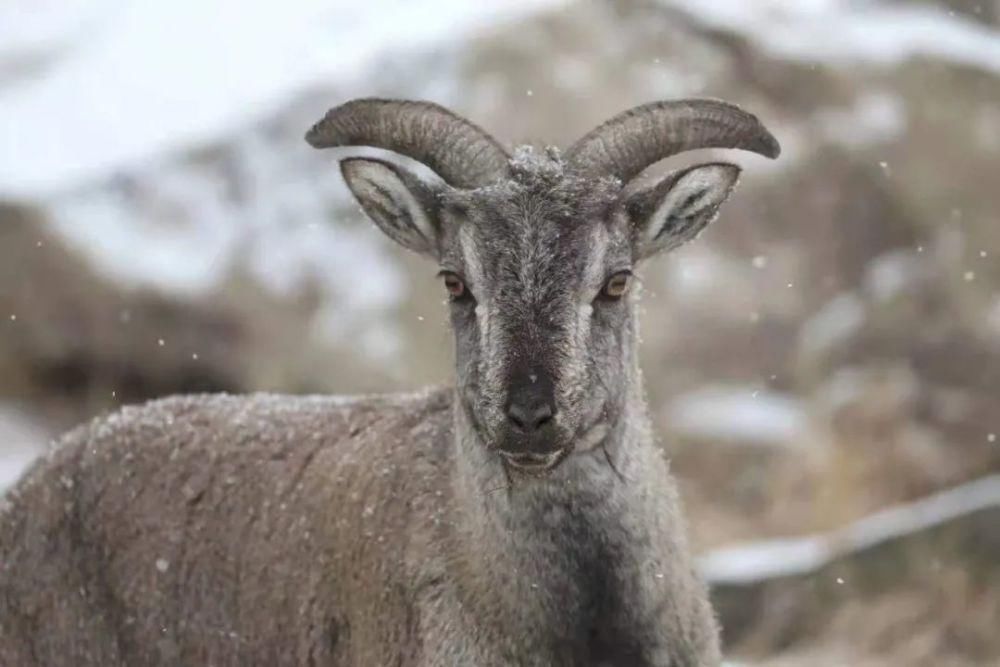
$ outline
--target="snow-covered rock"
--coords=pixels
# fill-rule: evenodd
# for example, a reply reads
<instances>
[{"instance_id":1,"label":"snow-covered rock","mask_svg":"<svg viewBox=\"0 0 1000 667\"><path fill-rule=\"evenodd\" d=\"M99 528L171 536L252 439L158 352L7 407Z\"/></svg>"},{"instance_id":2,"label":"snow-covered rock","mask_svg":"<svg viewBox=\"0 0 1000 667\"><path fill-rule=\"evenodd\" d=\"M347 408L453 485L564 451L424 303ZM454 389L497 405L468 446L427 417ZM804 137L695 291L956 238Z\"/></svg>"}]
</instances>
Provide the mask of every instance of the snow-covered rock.
<instances>
[{"instance_id":1,"label":"snow-covered rock","mask_svg":"<svg viewBox=\"0 0 1000 667\"><path fill-rule=\"evenodd\" d=\"M947 530L950 536L962 535L962 545L975 545L975 549L959 549L960 558L996 563L1000 556L1000 542L994 528L1000 524L1000 475L991 475L921 499L881 510L837 530L798 537L764 540L733 545L708 552L699 559L699 569L713 590L722 624L730 639L736 638L750 625L759 621L767 601L778 601L788 609L803 608L829 603L814 586L851 586L850 590L859 590L846 577L870 582L888 567L897 576L911 575L919 580L933 574L946 550L954 547L954 540L937 540L936 536ZM907 548L920 549L914 559L903 556ZM794 624L794 619L788 617L785 623ZM816 600L812 606L804 597Z\"/></svg>"}]
</instances>

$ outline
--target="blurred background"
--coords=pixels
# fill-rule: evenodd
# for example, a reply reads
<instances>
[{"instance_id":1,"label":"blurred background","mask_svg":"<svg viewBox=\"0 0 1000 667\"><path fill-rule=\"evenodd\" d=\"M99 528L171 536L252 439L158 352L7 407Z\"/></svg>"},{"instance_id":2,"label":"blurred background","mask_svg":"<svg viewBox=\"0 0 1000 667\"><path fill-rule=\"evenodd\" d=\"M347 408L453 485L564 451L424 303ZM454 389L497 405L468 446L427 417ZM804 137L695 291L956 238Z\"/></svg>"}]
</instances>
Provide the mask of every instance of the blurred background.
<instances>
[{"instance_id":1,"label":"blurred background","mask_svg":"<svg viewBox=\"0 0 1000 667\"><path fill-rule=\"evenodd\" d=\"M642 301L643 363L654 422L682 485L700 565L713 587L733 663L751 665L1000 665L1000 177L1000 0L810 0L400 1L286 0L280 3L190 0L5 0L0 3L0 489L11 484L54 434L84 419L148 397L194 391L374 392L449 382L452 341L434 268L390 244L349 200L331 154L308 149L301 135L329 107L356 96L422 97L445 104L494 132L504 143L568 143L612 114L662 97L713 96L736 102L760 115L784 144L780 161L718 153L745 166L743 182L717 222L694 243L645 267Z\"/></svg>"}]
</instances>

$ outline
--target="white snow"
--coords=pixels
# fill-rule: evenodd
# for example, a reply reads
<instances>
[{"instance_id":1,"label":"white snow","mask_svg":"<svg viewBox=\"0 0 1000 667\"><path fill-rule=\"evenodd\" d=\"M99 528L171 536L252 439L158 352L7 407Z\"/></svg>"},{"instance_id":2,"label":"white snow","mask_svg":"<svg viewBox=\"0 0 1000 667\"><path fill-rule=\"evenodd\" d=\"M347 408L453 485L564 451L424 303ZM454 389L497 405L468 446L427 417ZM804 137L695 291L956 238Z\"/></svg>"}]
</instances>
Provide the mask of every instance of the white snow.
<instances>
[{"instance_id":1,"label":"white snow","mask_svg":"<svg viewBox=\"0 0 1000 667\"><path fill-rule=\"evenodd\" d=\"M341 0L290 0L279 3L200 0L154 3L137 0L13 0L0 4L0 197L27 201L40 206L53 230L109 279L127 287L141 286L187 297L212 290L236 269L247 271L269 290L285 295L307 284L317 286L322 303L315 324L321 336L345 337L364 330L359 348L370 356L385 358L401 345L388 315L407 293L405 280L387 248L392 244L371 227L331 218L331 207L349 201L329 155L310 151L300 139L300 128L271 127L294 112L310 92L327 91L329 95L372 94L386 87L385 62L406 63L405 75L414 95L446 99L455 74L446 67L421 68L423 54L446 54L496 24L560 4L563 0L517 0L501 3L470 3L459 0L386 0L366 4ZM209 147L213 151L205 160L191 159L189 151Z\"/></svg>"},{"instance_id":2,"label":"white snow","mask_svg":"<svg viewBox=\"0 0 1000 667\"><path fill-rule=\"evenodd\" d=\"M853 292L846 292L838 295L825 304L810 318L803 325L800 332L800 353L803 357L813 360L823 360L853 339L863 328L866 320L865 305L861 298Z\"/></svg>"},{"instance_id":3,"label":"white snow","mask_svg":"<svg viewBox=\"0 0 1000 667\"><path fill-rule=\"evenodd\" d=\"M924 531L958 518L991 508L1000 509L1000 475L991 475L916 501L891 507L873 514L839 530L796 538L774 539L725 547L709 552L699 560L699 568L710 585L740 585L813 572L843 555L858 552L894 539Z\"/></svg>"},{"instance_id":4,"label":"white snow","mask_svg":"<svg viewBox=\"0 0 1000 667\"><path fill-rule=\"evenodd\" d=\"M37 199L76 188L161 155L229 135L269 115L309 87L365 81L377 56L464 39L480 28L556 4L556 0L518 0L478 3L461 0L386 0L364 3L349 0L287 0L283 2L246 2L239 0L177 0L170 2L123 0L92 5L74 0L63 14L54 0L14 0L0 6L0 57L7 68L26 58L38 63L30 76L7 78L0 88L0 196Z\"/></svg>"},{"instance_id":5,"label":"white snow","mask_svg":"<svg viewBox=\"0 0 1000 667\"><path fill-rule=\"evenodd\" d=\"M10 486L16 482L27 467L39 454L38 450L27 448L17 448L0 453L0 496Z\"/></svg>"},{"instance_id":6,"label":"white snow","mask_svg":"<svg viewBox=\"0 0 1000 667\"><path fill-rule=\"evenodd\" d=\"M710 584L724 584L754 582L772 578L798 575L815 571L829 560L829 553L823 540L813 537L776 539L721 548L710 552L698 560L702 574Z\"/></svg>"},{"instance_id":7,"label":"white snow","mask_svg":"<svg viewBox=\"0 0 1000 667\"><path fill-rule=\"evenodd\" d=\"M836 143L852 148L857 148L890 141L901 137L907 128L907 118L905 104L899 96L885 91L869 91L862 94L846 109L834 108L818 112L816 118L825 136Z\"/></svg>"},{"instance_id":8,"label":"white snow","mask_svg":"<svg viewBox=\"0 0 1000 667\"><path fill-rule=\"evenodd\" d=\"M160 171L156 180L145 185L142 196L155 203L138 215L131 198L116 188L91 190L59 200L50 205L50 224L59 236L84 252L95 268L113 280L152 286L173 292L188 293L198 292L216 283L230 266L231 257L245 231L241 226L244 218L226 205L221 193L222 184L165 169Z\"/></svg>"},{"instance_id":9,"label":"white snow","mask_svg":"<svg viewBox=\"0 0 1000 667\"><path fill-rule=\"evenodd\" d=\"M677 397L668 407L667 416L669 428L676 435L692 439L722 443L743 443L792 447L802 446L807 440L804 436L807 426L807 416L801 403L793 397L752 387L718 385L701 388Z\"/></svg>"},{"instance_id":10,"label":"white snow","mask_svg":"<svg viewBox=\"0 0 1000 667\"><path fill-rule=\"evenodd\" d=\"M893 250L877 257L870 262L864 277L864 285L867 293L876 303L886 303L898 298L910 291L916 290L923 275L926 271L926 267L914 254L907 250Z\"/></svg>"},{"instance_id":11,"label":"white snow","mask_svg":"<svg viewBox=\"0 0 1000 667\"><path fill-rule=\"evenodd\" d=\"M19 410L9 405L0 405L0 495L17 480L25 469L42 451L48 438L48 433L37 423Z\"/></svg>"},{"instance_id":12,"label":"white snow","mask_svg":"<svg viewBox=\"0 0 1000 667\"><path fill-rule=\"evenodd\" d=\"M664 4L684 11L709 27L742 35L766 52L786 58L848 66L855 63L894 65L917 56L925 56L1000 73L1000 36L996 30L931 7L897 3L849 0L712 0L659 0Z\"/></svg>"},{"instance_id":13,"label":"white snow","mask_svg":"<svg viewBox=\"0 0 1000 667\"><path fill-rule=\"evenodd\" d=\"M23 69L33 71L32 64L85 37L84 33L94 28L106 13L121 4L121 0L34 0L30 1L11 1L0 4L0 62L16 74Z\"/></svg>"},{"instance_id":14,"label":"white snow","mask_svg":"<svg viewBox=\"0 0 1000 667\"><path fill-rule=\"evenodd\" d=\"M227 185L211 174L201 173L186 165L167 165L135 183L129 192L113 187L91 190L57 200L50 206L51 224L61 237L83 251L95 266L112 280L155 287L168 293L198 294L218 284L236 263L242 263L262 284L279 293L289 293L311 277L337 294L342 305L380 309L397 302L403 293L401 274L386 252L388 245L371 226L353 227L331 222L326 207L340 193L281 178L281 172L293 167L261 150L253 159L243 150L244 167L260 172L250 178L245 198L235 201L227 192Z\"/></svg>"}]
</instances>

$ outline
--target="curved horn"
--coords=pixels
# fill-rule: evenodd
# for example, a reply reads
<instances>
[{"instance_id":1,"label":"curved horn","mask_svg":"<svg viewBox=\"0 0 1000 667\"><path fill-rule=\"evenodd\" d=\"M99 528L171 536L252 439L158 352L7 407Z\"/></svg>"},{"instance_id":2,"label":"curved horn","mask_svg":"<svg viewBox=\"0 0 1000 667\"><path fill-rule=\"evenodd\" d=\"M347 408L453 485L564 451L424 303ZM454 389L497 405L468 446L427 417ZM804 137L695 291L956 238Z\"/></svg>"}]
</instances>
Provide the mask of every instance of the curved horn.
<instances>
[{"instance_id":1,"label":"curved horn","mask_svg":"<svg viewBox=\"0 0 1000 667\"><path fill-rule=\"evenodd\" d=\"M332 109L305 134L306 141L315 148L350 146L365 146L387 149L414 159L428 166L452 186L460 188L474 188L492 183L507 172L509 156L499 143L482 129L439 105L429 102L370 98L353 100Z\"/></svg>"},{"instance_id":2,"label":"curved horn","mask_svg":"<svg viewBox=\"0 0 1000 667\"><path fill-rule=\"evenodd\" d=\"M636 107L617 115L599 126L574 143L565 153L566 162L585 173L614 175L626 183L654 162L681 152L701 148L736 148L751 151L774 159L781 153L778 142L755 116L732 104L711 99L693 99L656 102Z\"/></svg>"}]
</instances>

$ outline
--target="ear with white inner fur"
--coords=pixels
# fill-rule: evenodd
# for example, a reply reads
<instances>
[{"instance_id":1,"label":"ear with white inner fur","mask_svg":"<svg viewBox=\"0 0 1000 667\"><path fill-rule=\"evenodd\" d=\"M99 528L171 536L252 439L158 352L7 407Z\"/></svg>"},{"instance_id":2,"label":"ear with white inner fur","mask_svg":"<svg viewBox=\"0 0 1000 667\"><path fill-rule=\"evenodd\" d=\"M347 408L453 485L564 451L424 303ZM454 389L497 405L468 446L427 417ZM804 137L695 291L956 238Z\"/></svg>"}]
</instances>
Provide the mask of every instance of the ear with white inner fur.
<instances>
[{"instance_id":1,"label":"ear with white inner fur","mask_svg":"<svg viewBox=\"0 0 1000 667\"><path fill-rule=\"evenodd\" d=\"M718 213L720 207L734 189L741 171L739 166L728 163L708 163L672 172L655 184L630 195L625 202L625 210L634 225L634 243L636 258L643 259L659 252L671 250L694 238Z\"/></svg>"},{"instance_id":2,"label":"ear with white inner fur","mask_svg":"<svg viewBox=\"0 0 1000 667\"><path fill-rule=\"evenodd\" d=\"M340 164L342 175L355 198L366 213L384 233L404 247L435 259L439 258L439 233L437 211L437 194L433 189L407 170L390 162L371 158L346 158Z\"/></svg>"}]
</instances>

